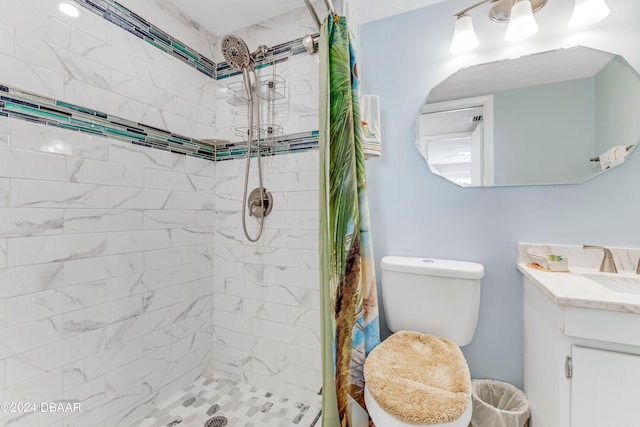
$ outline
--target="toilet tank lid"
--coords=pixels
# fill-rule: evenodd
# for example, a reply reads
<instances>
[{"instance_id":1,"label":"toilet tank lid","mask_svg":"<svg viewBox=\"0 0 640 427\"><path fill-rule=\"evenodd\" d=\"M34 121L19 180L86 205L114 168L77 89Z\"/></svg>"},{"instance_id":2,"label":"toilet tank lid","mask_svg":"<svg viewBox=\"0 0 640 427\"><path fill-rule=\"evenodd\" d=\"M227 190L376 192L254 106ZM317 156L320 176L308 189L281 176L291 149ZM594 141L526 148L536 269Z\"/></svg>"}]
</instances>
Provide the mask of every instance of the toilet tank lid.
<instances>
[{"instance_id":1,"label":"toilet tank lid","mask_svg":"<svg viewBox=\"0 0 640 427\"><path fill-rule=\"evenodd\" d=\"M382 258L381 265L382 270L433 276L469 279L481 279L484 275L484 268L481 264L470 262L429 258L415 257L387 256Z\"/></svg>"}]
</instances>

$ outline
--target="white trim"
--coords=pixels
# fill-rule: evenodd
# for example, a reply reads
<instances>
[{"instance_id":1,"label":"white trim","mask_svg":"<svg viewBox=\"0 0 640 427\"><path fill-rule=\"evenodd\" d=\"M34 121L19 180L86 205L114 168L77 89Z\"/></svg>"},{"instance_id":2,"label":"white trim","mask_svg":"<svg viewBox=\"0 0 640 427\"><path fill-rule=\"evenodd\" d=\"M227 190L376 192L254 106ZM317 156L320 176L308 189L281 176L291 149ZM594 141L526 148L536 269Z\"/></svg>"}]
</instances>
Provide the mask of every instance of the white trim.
<instances>
[{"instance_id":1,"label":"white trim","mask_svg":"<svg viewBox=\"0 0 640 427\"><path fill-rule=\"evenodd\" d=\"M425 103L422 107L416 125L417 136L416 141L420 141L420 115L428 113L434 113L466 108L479 107L483 107L484 145L484 150L483 154L484 158L483 173L484 171L483 186L494 186L494 99L493 95L487 95L476 97L459 99L434 103Z\"/></svg>"}]
</instances>

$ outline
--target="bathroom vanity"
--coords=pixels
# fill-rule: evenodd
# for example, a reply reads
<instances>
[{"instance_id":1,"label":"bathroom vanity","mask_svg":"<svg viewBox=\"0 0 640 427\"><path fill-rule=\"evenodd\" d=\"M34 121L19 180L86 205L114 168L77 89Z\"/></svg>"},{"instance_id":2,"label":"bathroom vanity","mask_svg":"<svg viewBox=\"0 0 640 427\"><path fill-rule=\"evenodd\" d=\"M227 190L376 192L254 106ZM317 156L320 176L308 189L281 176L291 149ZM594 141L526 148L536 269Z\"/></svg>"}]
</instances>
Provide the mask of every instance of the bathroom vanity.
<instances>
[{"instance_id":1,"label":"bathroom vanity","mask_svg":"<svg viewBox=\"0 0 640 427\"><path fill-rule=\"evenodd\" d=\"M526 245L521 244L518 268L524 275L524 387L532 408L531 427L628 427L640 425L640 275L635 274L635 267L632 262L640 253L636 250L613 249L619 274L598 272L601 254L585 251L580 247L556 247L542 246L548 252L569 256L571 273L554 273L526 267Z\"/></svg>"}]
</instances>

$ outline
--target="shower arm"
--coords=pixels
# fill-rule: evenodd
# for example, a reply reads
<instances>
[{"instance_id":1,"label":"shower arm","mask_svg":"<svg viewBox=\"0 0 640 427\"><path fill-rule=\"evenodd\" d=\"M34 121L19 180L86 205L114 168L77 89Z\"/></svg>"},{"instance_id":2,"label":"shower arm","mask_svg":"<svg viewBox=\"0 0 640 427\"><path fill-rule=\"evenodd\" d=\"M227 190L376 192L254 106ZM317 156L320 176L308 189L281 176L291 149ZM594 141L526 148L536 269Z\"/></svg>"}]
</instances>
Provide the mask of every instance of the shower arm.
<instances>
[{"instance_id":1,"label":"shower arm","mask_svg":"<svg viewBox=\"0 0 640 427\"><path fill-rule=\"evenodd\" d=\"M254 62L259 59L264 59L267 57L269 49L268 46L264 45L260 45L254 52L250 53L251 58Z\"/></svg>"}]
</instances>

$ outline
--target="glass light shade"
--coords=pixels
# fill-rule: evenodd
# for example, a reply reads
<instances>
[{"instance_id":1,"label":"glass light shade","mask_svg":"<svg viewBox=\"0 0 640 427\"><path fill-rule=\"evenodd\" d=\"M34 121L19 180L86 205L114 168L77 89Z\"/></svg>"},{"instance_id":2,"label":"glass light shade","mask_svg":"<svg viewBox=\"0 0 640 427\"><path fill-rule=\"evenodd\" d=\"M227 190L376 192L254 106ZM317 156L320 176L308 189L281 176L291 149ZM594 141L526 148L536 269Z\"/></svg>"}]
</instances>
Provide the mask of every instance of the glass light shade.
<instances>
[{"instance_id":1,"label":"glass light shade","mask_svg":"<svg viewBox=\"0 0 640 427\"><path fill-rule=\"evenodd\" d=\"M610 14L610 10L604 0L576 0L575 6L569 22L569 27L573 29L578 29L586 27L596 23L604 19Z\"/></svg>"},{"instance_id":2,"label":"glass light shade","mask_svg":"<svg viewBox=\"0 0 640 427\"><path fill-rule=\"evenodd\" d=\"M456 20L454 33L450 48L450 52L455 53L463 53L472 50L478 46L479 42L474 29L471 16L467 15L463 15Z\"/></svg>"},{"instance_id":3,"label":"glass light shade","mask_svg":"<svg viewBox=\"0 0 640 427\"><path fill-rule=\"evenodd\" d=\"M530 0L521 0L516 2L512 8L508 27L505 36L505 40L511 42L521 41L534 35L540 29L533 15L532 6Z\"/></svg>"}]
</instances>

